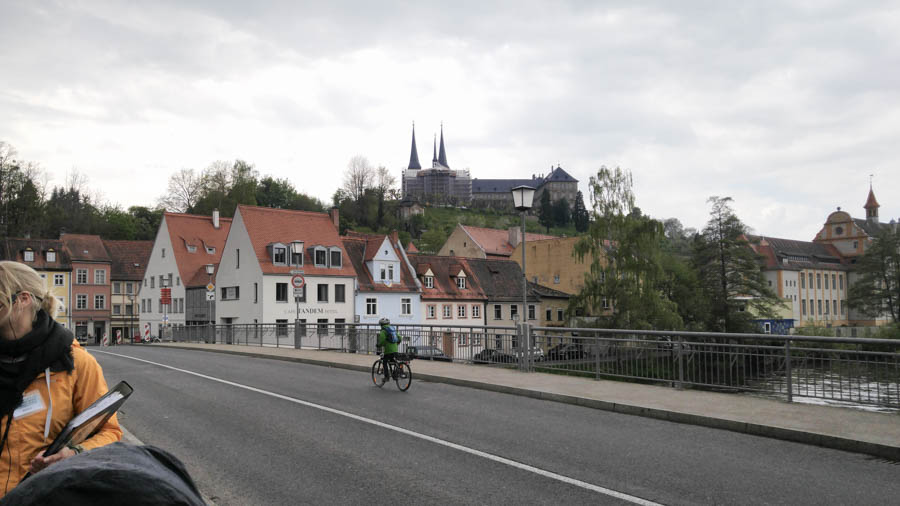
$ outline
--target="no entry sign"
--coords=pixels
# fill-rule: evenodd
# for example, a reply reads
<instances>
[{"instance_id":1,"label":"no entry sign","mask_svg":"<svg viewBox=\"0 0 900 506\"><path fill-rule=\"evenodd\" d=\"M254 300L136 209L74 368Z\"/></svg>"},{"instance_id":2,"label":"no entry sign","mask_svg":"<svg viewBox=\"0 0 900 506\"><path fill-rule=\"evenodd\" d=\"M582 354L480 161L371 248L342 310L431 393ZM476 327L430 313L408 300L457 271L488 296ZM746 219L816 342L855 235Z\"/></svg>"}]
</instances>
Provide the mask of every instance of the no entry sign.
<instances>
[{"instance_id":1,"label":"no entry sign","mask_svg":"<svg viewBox=\"0 0 900 506\"><path fill-rule=\"evenodd\" d=\"M291 277L291 283L293 287L293 288L298 289L302 288L305 284L305 279L302 274L297 274Z\"/></svg>"}]
</instances>

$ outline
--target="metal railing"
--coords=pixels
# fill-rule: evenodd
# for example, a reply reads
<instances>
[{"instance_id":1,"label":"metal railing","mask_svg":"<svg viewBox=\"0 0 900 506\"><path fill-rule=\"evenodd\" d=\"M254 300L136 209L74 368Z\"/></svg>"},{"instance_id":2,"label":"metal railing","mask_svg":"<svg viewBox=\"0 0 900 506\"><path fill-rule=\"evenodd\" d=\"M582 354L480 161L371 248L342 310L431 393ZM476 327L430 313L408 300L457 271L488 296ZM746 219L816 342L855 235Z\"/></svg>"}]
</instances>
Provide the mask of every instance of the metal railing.
<instances>
[{"instance_id":1,"label":"metal railing","mask_svg":"<svg viewBox=\"0 0 900 506\"><path fill-rule=\"evenodd\" d=\"M900 409L900 340L771 335L767 334L735 334L521 326L515 327L469 326L397 325L398 331L404 338L399 351L412 354L419 360L451 361L500 367L514 367L527 371L668 385L678 388L693 388L735 392L748 392L791 400L798 396L808 400L835 401ZM375 353L378 325L355 324L281 323L175 327L168 332L172 341L329 350L354 353Z\"/></svg>"}]
</instances>

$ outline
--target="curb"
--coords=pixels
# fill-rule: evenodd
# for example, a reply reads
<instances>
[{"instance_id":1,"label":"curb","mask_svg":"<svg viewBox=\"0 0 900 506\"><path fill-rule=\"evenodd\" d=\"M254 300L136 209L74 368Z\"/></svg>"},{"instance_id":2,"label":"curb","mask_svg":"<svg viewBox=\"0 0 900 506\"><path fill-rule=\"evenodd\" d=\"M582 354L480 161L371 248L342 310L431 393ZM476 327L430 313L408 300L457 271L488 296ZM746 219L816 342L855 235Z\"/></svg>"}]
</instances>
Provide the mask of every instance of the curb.
<instances>
[{"instance_id":1,"label":"curb","mask_svg":"<svg viewBox=\"0 0 900 506\"><path fill-rule=\"evenodd\" d=\"M900 462L900 447L862 441L801 430L764 425L635 405L624 404L563 394L544 392L522 388L421 373L415 373L415 378L435 383L440 383L556 402L607 411L741 433L874 456L896 462ZM327 367L363 372L370 372L370 367L319 360L257 353L188 347L167 344L166 348L192 350L285 361Z\"/></svg>"}]
</instances>

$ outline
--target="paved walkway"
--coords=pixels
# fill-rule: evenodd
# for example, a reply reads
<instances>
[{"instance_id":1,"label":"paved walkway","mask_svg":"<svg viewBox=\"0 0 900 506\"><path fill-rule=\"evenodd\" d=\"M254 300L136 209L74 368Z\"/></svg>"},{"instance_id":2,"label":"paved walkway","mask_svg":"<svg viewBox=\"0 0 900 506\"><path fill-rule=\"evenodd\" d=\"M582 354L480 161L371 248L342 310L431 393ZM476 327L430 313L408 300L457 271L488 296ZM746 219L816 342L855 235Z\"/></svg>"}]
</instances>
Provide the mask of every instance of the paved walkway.
<instances>
[{"instance_id":1,"label":"paved walkway","mask_svg":"<svg viewBox=\"0 0 900 506\"><path fill-rule=\"evenodd\" d=\"M775 438L872 455L900 462L900 414L868 412L856 409L795 403L749 396L619 382L537 373L524 373L517 370L475 365L415 360L412 364L415 379L445 383L567 403L633 415L643 416ZM371 355L297 349L185 343L166 343L153 345L262 357L369 372L376 357Z\"/></svg>"}]
</instances>

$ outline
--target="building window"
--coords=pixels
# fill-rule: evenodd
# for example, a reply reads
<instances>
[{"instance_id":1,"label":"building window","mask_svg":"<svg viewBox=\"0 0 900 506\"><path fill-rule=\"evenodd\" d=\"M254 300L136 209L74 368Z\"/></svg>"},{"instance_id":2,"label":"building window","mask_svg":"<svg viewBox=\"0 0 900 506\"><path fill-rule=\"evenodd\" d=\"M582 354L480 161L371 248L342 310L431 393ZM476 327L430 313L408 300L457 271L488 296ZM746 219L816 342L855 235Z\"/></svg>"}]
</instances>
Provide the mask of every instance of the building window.
<instances>
[{"instance_id":1,"label":"building window","mask_svg":"<svg viewBox=\"0 0 900 506\"><path fill-rule=\"evenodd\" d=\"M335 302L341 303L345 302L345 284L335 284Z\"/></svg>"},{"instance_id":2,"label":"building window","mask_svg":"<svg viewBox=\"0 0 900 506\"><path fill-rule=\"evenodd\" d=\"M84 310L87 309L87 295L85 294L77 294L76 297L76 309L80 310Z\"/></svg>"},{"instance_id":3,"label":"building window","mask_svg":"<svg viewBox=\"0 0 900 506\"><path fill-rule=\"evenodd\" d=\"M410 315L411 313L411 299L409 298L402 298L401 301L401 315Z\"/></svg>"},{"instance_id":4,"label":"building window","mask_svg":"<svg viewBox=\"0 0 900 506\"><path fill-rule=\"evenodd\" d=\"M236 249L235 252L235 259L236 261L235 268L238 269L240 268L240 249Z\"/></svg>"},{"instance_id":5,"label":"building window","mask_svg":"<svg viewBox=\"0 0 900 506\"><path fill-rule=\"evenodd\" d=\"M46 258L47 262L55 262L56 260L56 252L52 250L48 250L46 253Z\"/></svg>"},{"instance_id":6,"label":"building window","mask_svg":"<svg viewBox=\"0 0 900 506\"><path fill-rule=\"evenodd\" d=\"M839 274L838 279L839 277L839 286L842 291L844 288L844 279L842 274Z\"/></svg>"},{"instance_id":7,"label":"building window","mask_svg":"<svg viewBox=\"0 0 900 506\"><path fill-rule=\"evenodd\" d=\"M173 286L172 281L173 283L173 274L169 272L166 286L171 288Z\"/></svg>"},{"instance_id":8,"label":"building window","mask_svg":"<svg viewBox=\"0 0 900 506\"><path fill-rule=\"evenodd\" d=\"M465 289L466 287L466 278L462 277L457 277L456 280L457 287L460 289Z\"/></svg>"},{"instance_id":9,"label":"building window","mask_svg":"<svg viewBox=\"0 0 900 506\"><path fill-rule=\"evenodd\" d=\"M342 265L342 256L340 250L331 250L330 253L330 267L335 268L340 268Z\"/></svg>"},{"instance_id":10,"label":"building window","mask_svg":"<svg viewBox=\"0 0 900 506\"><path fill-rule=\"evenodd\" d=\"M129 282L127 283L125 283L126 293L127 294L133 294L133 283Z\"/></svg>"},{"instance_id":11,"label":"building window","mask_svg":"<svg viewBox=\"0 0 900 506\"><path fill-rule=\"evenodd\" d=\"M823 314L822 307L822 300L818 300L817 303L817 312L820 316L821 315ZM827 309L827 306L826 307Z\"/></svg>"},{"instance_id":12,"label":"building window","mask_svg":"<svg viewBox=\"0 0 900 506\"><path fill-rule=\"evenodd\" d=\"M558 309L557 312L557 320L559 321L563 321L564 319L564 310L562 309Z\"/></svg>"},{"instance_id":13,"label":"building window","mask_svg":"<svg viewBox=\"0 0 900 506\"><path fill-rule=\"evenodd\" d=\"M808 273L808 277L809 287L811 289L813 289L814 284L813 283L813 275L812 273Z\"/></svg>"},{"instance_id":14,"label":"building window","mask_svg":"<svg viewBox=\"0 0 900 506\"><path fill-rule=\"evenodd\" d=\"M276 319L276 337L283 337L287 336L288 332L288 319Z\"/></svg>"},{"instance_id":15,"label":"building window","mask_svg":"<svg viewBox=\"0 0 900 506\"><path fill-rule=\"evenodd\" d=\"M326 251L323 249L315 249L315 266L326 267Z\"/></svg>"},{"instance_id":16,"label":"building window","mask_svg":"<svg viewBox=\"0 0 900 506\"><path fill-rule=\"evenodd\" d=\"M424 279L424 284L426 288L433 288L433 276L425 276Z\"/></svg>"},{"instance_id":17,"label":"building window","mask_svg":"<svg viewBox=\"0 0 900 506\"><path fill-rule=\"evenodd\" d=\"M821 273L816 273L816 287L817 289L821 289L822 288L821 283Z\"/></svg>"},{"instance_id":18,"label":"building window","mask_svg":"<svg viewBox=\"0 0 900 506\"><path fill-rule=\"evenodd\" d=\"M320 334L327 334L328 330L328 319L326 318L324 319L318 319L317 332Z\"/></svg>"},{"instance_id":19,"label":"building window","mask_svg":"<svg viewBox=\"0 0 900 506\"><path fill-rule=\"evenodd\" d=\"M121 283L119 282L114 282L112 288L112 293L115 294L121 294Z\"/></svg>"},{"instance_id":20,"label":"building window","mask_svg":"<svg viewBox=\"0 0 900 506\"><path fill-rule=\"evenodd\" d=\"M804 289L806 288L806 278L802 273L800 274L801 288Z\"/></svg>"},{"instance_id":21,"label":"building window","mask_svg":"<svg viewBox=\"0 0 900 506\"><path fill-rule=\"evenodd\" d=\"M835 274L831 274L832 288L833 289L837 289L836 276Z\"/></svg>"},{"instance_id":22,"label":"building window","mask_svg":"<svg viewBox=\"0 0 900 506\"><path fill-rule=\"evenodd\" d=\"M54 286L62 286L64 285L64 281L65 279L63 274L54 274Z\"/></svg>"},{"instance_id":23,"label":"building window","mask_svg":"<svg viewBox=\"0 0 900 506\"><path fill-rule=\"evenodd\" d=\"M166 257L166 250L167 249L163 248L161 250L161 257L164 258Z\"/></svg>"},{"instance_id":24,"label":"building window","mask_svg":"<svg viewBox=\"0 0 900 506\"><path fill-rule=\"evenodd\" d=\"M24 261L27 262L33 262L34 260L34 252L31 250L25 250L24 253Z\"/></svg>"},{"instance_id":25,"label":"building window","mask_svg":"<svg viewBox=\"0 0 900 506\"><path fill-rule=\"evenodd\" d=\"M466 318L467 311L466 309L467 305L461 304L457 306L457 317L461 319Z\"/></svg>"},{"instance_id":26,"label":"building window","mask_svg":"<svg viewBox=\"0 0 900 506\"><path fill-rule=\"evenodd\" d=\"M559 284L560 282L560 277L557 273L557 275L554 275L554 284Z\"/></svg>"},{"instance_id":27,"label":"building window","mask_svg":"<svg viewBox=\"0 0 900 506\"><path fill-rule=\"evenodd\" d=\"M546 321L552 321L552 311L551 309L547 309L546 311L545 318Z\"/></svg>"},{"instance_id":28,"label":"building window","mask_svg":"<svg viewBox=\"0 0 900 506\"><path fill-rule=\"evenodd\" d=\"M435 319L436 317L436 306L434 305L428 305L427 308L426 315L428 319Z\"/></svg>"},{"instance_id":29,"label":"building window","mask_svg":"<svg viewBox=\"0 0 900 506\"><path fill-rule=\"evenodd\" d=\"M518 316L518 307L515 303L510 306L510 316L511 320L516 320Z\"/></svg>"},{"instance_id":30,"label":"building window","mask_svg":"<svg viewBox=\"0 0 900 506\"><path fill-rule=\"evenodd\" d=\"M771 323L769 322L765 322L764 325L764 333L769 334L771 333Z\"/></svg>"},{"instance_id":31,"label":"building window","mask_svg":"<svg viewBox=\"0 0 900 506\"><path fill-rule=\"evenodd\" d=\"M366 298L366 315L377 315L377 298Z\"/></svg>"},{"instance_id":32,"label":"building window","mask_svg":"<svg viewBox=\"0 0 900 506\"><path fill-rule=\"evenodd\" d=\"M846 311L845 300L841 300L840 303L840 314L845 315L846 313Z\"/></svg>"},{"instance_id":33,"label":"building window","mask_svg":"<svg viewBox=\"0 0 900 506\"><path fill-rule=\"evenodd\" d=\"M76 272L76 283L79 284L87 284L88 270L86 269L77 269Z\"/></svg>"},{"instance_id":34,"label":"building window","mask_svg":"<svg viewBox=\"0 0 900 506\"><path fill-rule=\"evenodd\" d=\"M528 308L528 320L532 320L536 319L536 310L535 305L529 305Z\"/></svg>"},{"instance_id":35,"label":"building window","mask_svg":"<svg viewBox=\"0 0 900 506\"><path fill-rule=\"evenodd\" d=\"M258 282L254 282L254 294L253 296L255 305L257 302L258 304Z\"/></svg>"},{"instance_id":36,"label":"building window","mask_svg":"<svg viewBox=\"0 0 900 506\"><path fill-rule=\"evenodd\" d=\"M337 320L337 317L334 321L334 329L335 335L345 335L345 324L346 320L342 318Z\"/></svg>"},{"instance_id":37,"label":"building window","mask_svg":"<svg viewBox=\"0 0 900 506\"><path fill-rule=\"evenodd\" d=\"M815 316L815 309L814 302L811 298L809 301L809 312L811 316Z\"/></svg>"},{"instance_id":38,"label":"building window","mask_svg":"<svg viewBox=\"0 0 900 506\"><path fill-rule=\"evenodd\" d=\"M273 247L273 263L282 265L286 264L286 253L287 249L284 247Z\"/></svg>"},{"instance_id":39,"label":"building window","mask_svg":"<svg viewBox=\"0 0 900 506\"><path fill-rule=\"evenodd\" d=\"M837 299L833 299L832 302L832 310L833 314L837 315L838 313Z\"/></svg>"},{"instance_id":40,"label":"building window","mask_svg":"<svg viewBox=\"0 0 900 506\"><path fill-rule=\"evenodd\" d=\"M473 304L471 310L472 318L480 318L480 306L476 304Z\"/></svg>"},{"instance_id":41,"label":"building window","mask_svg":"<svg viewBox=\"0 0 900 506\"><path fill-rule=\"evenodd\" d=\"M97 294L94 299L94 309L105 309L105 295Z\"/></svg>"},{"instance_id":42,"label":"building window","mask_svg":"<svg viewBox=\"0 0 900 506\"><path fill-rule=\"evenodd\" d=\"M221 294L222 300L239 300L239 286L234 286L230 287L221 287Z\"/></svg>"},{"instance_id":43,"label":"building window","mask_svg":"<svg viewBox=\"0 0 900 506\"><path fill-rule=\"evenodd\" d=\"M385 266L382 265L380 268L380 280L384 281L386 278L386 271Z\"/></svg>"},{"instance_id":44,"label":"building window","mask_svg":"<svg viewBox=\"0 0 900 506\"><path fill-rule=\"evenodd\" d=\"M494 320L498 320L502 319L502 306L498 304L494 304Z\"/></svg>"},{"instance_id":45,"label":"building window","mask_svg":"<svg viewBox=\"0 0 900 506\"><path fill-rule=\"evenodd\" d=\"M859 244L858 241L853 241L853 248L854 250L858 249Z\"/></svg>"},{"instance_id":46,"label":"building window","mask_svg":"<svg viewBox=\"0 0 900 506\"><path fill-rule=\"evenodd\" d=\"M602 304L602 308L604 309L608 309L610 308L609 303L607 298L603 298L601 302Z\"/></svg>"},{"instance_id":47,"label":"building window","mask_svg":"<svg viewBox=\"0 0 900 506\"><path fill-rule=\"evenodd\" d=\"M464 332L459 335L458 342L459 346L468 346L468 341L467 336Z\"/></svg>"},{"instance_id":48,"label":"building window","mask_svg":"<svg viewBox=\"0 0 900 506\"><path fill-rule=\"evenodd\" d=\"M317 284L317 302L328 302L328 284Z\"/></svg>"},{"instance_id":49,"label":"building window","mask_svg":"<svg viewBox=\"0 0 900 506\"><path fill-rule=\"evenodd\" d=\"M287 290L288 283L276 283L276 302L287 302L287 294L288 288Z\"/></svg>"},{"instance_id":50,"label":"building window","mask_svg":"<svg viewBox=\"0 0 900 506\"><path fill-rule=\"evenodd\" d=\"M129 316L133 315L133 307L131 304L127 304L126 306L125 304L125 315Z\"/></svg>"},{"instance_id":51,"label":"building window","mask_svg":"<svg viewBox=\"0 0 900 506\"><path fill-rule=\"evenodd\" d=\"M801 312L804 317L807 313L807 311L806 300L801 300Z\"/></svg>"}]
</instances>

